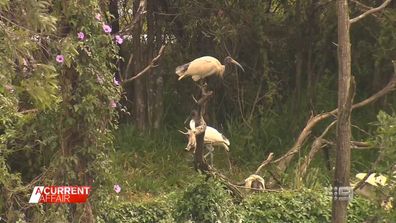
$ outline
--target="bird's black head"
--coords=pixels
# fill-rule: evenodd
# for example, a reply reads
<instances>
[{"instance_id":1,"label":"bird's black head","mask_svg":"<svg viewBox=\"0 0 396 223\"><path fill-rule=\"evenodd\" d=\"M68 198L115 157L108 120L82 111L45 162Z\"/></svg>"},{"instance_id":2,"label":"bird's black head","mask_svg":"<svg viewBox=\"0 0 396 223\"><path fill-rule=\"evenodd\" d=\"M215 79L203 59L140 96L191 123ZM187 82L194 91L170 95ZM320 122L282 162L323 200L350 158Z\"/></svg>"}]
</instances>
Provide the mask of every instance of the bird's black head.
<instances>
[{"instance_id":1,"label":"bird's black head","mask_svg":"<svg viewBox=\"0 0 396 223\"><path fill-rule=\"evenodd\" d=\"M244 70L244 68L238 63L240 62L238 62L231 57L229 56L227 56L224 60L224 65L233 64L234 64L241 68L242 70L243 72Z\"/></svg>"},{"instance_id":2,"label":"bird's black head","mask_svg":"<svg viewBox=\"0 0 396 223\"><path fill-rule=\"evenodd\" d=\"M229 56L227 56L224 60L224 64L227 65L227 64L231 64L233 60L233 58Z\"/></svg>"}]
</instances>

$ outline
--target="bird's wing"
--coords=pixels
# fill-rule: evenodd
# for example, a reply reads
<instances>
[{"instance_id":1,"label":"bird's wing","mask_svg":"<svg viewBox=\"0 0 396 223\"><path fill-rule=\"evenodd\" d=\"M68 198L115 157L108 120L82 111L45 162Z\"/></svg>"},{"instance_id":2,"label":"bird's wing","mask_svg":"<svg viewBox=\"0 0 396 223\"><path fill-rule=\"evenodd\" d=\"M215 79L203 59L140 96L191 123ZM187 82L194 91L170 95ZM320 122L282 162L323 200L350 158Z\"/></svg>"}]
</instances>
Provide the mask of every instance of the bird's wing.
<instances>
[{"instance_id":1,"label":"bird's wing","mask_svg":"<svg viewBox=\"0 0 396 223\"><path fill-rule=\"evenodd\" d=\"M228 139L214 128L207 125L204 137L204 141L207 143L213 144L219 146L223 146L225 150L229 151L229 147L230 143Z\"/></svg>"},{"instance_id":2,"label":"bird's wing","mask_svg":"<svg viewBox=\"0 0 396 223\"><path fill-rule=\"evenodd\" d=\"M196 126L195 128L195 123L194 119L191 119L189 125L191 130L195 130Z\"/></svg>"},{"instance_id":3,"label":"bird's wing","mask_svg":"<svg viewBox=\"0 0 396 223\"><path fill-rule=\"evenodd\" d=\"M247 179L246 177L245 182L251 182L255 180L259 181L263 186L265 185L265 181L264 180L261 176L254 174L250 175Z\"/></svg>"},{"instance_id":4,"label":"bird's wing","mask_svg":"<svg viewBox=\"0 0 396 223\"><path fill-rule=\"evenodd\" d=\"M212 57L202 57L192 61L188 67L187 71L185 73L191 76L192 76L193 80L196 81L207 76L209 76L216 72L219 63L217 59Z\"/></svg>"}]
</instances>

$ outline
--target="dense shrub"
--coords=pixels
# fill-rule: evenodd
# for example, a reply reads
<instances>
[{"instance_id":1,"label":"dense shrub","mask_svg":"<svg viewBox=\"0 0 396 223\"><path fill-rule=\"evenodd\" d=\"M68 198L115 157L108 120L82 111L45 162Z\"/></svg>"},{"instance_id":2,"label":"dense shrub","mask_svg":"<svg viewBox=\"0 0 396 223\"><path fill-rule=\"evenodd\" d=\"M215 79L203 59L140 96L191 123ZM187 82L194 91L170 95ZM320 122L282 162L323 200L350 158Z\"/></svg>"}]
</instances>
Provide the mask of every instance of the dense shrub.
<instances>
[{"instance_id":1,"label":"dense shrub","mask_svg":"<svg viewBox=\"0 0 396 223\"><path fill-rule=\"evenodd\" d=\"M146 223L169 222L173 222L170 215L170 210L164 203L156 202L144 204L125 203L121 203L116 205L112 205L104 212L100 213L100 216L98 216L98 222L103 222L110 223L115 222L119 223L123 222L128 223Z\"/></svg>"},{"instance_id":2,"label":"dense shrub","mask_svg":"<svg viewBox=\"0 0 396 223\"><path fill-rule=\"evenodd\" d=\"M279 193L262 193L245 199L244 206L246 212L244 222L300 222L302 223L331 222L331 197L324 191L300 190L302 191L287 191ZM374 204L363 198L355 197L349 205L348 222L363 222L374 218L378 209Z\"/></svg>"},{"instance_id":3,"label":"dense shrub","mask_svg":"<svg viewBox=\"0 0 396 223\"><path fill-rule=\"evenodd\" d=\"M237 220L238 216L236 215L237 207L233 204L232 197L227 192L222 184L216 181L210 180L208 181L203 181L188 188L181 197L176 201L175 208L173 215L177 222L184 222L188 221L199 222L232 222Z\"/></svg>"},{"instance_id":4,"label":"dense shrub","mask_svg":"<svg viewBox=\"0 0 396 223\"><path fill-rule=\"evenodd\" d=\"M315 191L306 189L298 191L268 192L251 194L240 204L233 203L232 198L227 192L221 183L211 180L201 180L187 188L182 194L165 198L166 199L148 203L119 203L121 204L108 203L109 208L105 208L98 218L99 222L212 222L269 222L273 223L282 222L304 223L331 222L331 197L324 191ZM348 219L348 223L375 222L391 222L391 216L393 212L385 212L376 205L363 198L355 197L349 206Z\"/></svg>"}]
</instances>

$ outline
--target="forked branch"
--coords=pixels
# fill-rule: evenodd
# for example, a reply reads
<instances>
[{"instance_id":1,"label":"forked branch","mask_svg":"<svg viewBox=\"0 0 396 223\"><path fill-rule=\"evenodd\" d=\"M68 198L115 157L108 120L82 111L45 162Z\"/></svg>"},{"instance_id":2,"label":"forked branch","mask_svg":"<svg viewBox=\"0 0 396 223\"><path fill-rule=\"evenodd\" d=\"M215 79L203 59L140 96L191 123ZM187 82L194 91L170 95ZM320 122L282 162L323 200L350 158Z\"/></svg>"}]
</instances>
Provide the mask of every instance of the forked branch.
<instances>
[{"instance_id":1,"label":"forked branch","mask_svg":"<svg viewBox=\"0 0 396 223\"><path fill-rule=\"evenodd\" d=\"M255 172L255 174L258 174L262 168L264 168L266 166L272 161L273 157L274 154L272 153L270 153L267 158L267 159L263 161L261 165L259 166Z\"/></svg>"},{"instance_id":2,"label":"forked branch","mask_svg":"<svg viewBox=\"0 0 396 223\"><path fill-rule=\"evenodd\" d=\"M289 151L279 158L270 163L274 164L278 163L277 167L281 173L287 168L290 162L294 156L299 151L306 140L310 135L313 128L320 122L332 116L336 116L339 109L334 109L334 110L313 116L311 116L306 125L298 137L295 143ZM395 72L392 77L388 84L382 89L373 95L366 99L356 104L352 105L352 110L358 108L365 106L375 101L389 93L395 90L396 84L396 62L392 61L395 67Z\"/></svg>"},{"instance_id":3,"label":"forked branch","mask_svg":"<svg viewBox=\"0 0 396 223\"><path fill-rule=\"evenodd\" d=\"M319 152L321 148L322 148L327 144L325 139L324 138L325 136L334 125L335 125L336 121L334 121L329 125L327 127L319 137L315 139L313 143L312 144L311 149L310 151L301 165L300 164L299 171L299 177L302 178L305 174L308 167L310 163L318 152Z\"/></svg>"},{"instance_id":4,"label":"forked branch","mask_svg":"<svg viewBox=\"0 0 396 223\"><path fill-rule=\"evenodd\" d=\"M381 5L375 8L370 8L372 9L368 10L360 15L354 18L349 20L350 24L352 24L362 19L371 14L378 12L382 10L388 5L389 5L392 0L385 0Z\"/></svg>"},{"instance_id":5,"label":"forked branch","mask_svg":"<svg viewBox=\"0 0 396 223\"><path fill-rule=\"evenodd\" d=\"M151 69L158 66L157 63L157 62L160 58L162 55L165 48L165 45L162 45L159 51L157 56L154 58L152 60L149 65L148 65L141 71L139 73L128 79L127 79L121 83L124 85L129 82L134 80L134 79L138 78L144 74Z\"/></svg>"}]
</instances>

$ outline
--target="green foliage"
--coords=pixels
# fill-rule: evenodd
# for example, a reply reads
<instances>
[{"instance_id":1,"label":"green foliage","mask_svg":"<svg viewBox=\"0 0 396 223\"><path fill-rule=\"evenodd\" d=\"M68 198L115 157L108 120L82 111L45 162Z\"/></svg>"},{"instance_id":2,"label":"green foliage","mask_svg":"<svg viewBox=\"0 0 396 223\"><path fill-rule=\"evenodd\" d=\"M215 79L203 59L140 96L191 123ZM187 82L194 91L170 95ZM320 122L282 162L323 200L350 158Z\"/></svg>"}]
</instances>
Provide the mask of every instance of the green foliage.
<instances>
[{"instance_id":1,"label":"green foliage","mask_svg":"<svg viewBox=\"0 0 396 223\"><path fill-rule=\"evenodd\" d=\"M108 208L98 215L97 220L98 222L109 223L115 222L120 223L158 223L173 222L173 221L170 215L169 205L162 202L154 202L141 204L135 203L124 202L122 203L112 204L108 206Z\"/></svg>"},{"instance_id":2,"label":"green foliage","mask_svg":"<svg viewBox=\"0 0 396 223\"><path fill-rule=\"evenodd\" d=\"M236 206L232 202L231 198L220 182L212 180L206 181L202 180L197 182L198 183L187 188L181 198L176 201L174 217L177 222L185 222L189 221L196 222L233 222L237 221Z\"/></svg>"},{"instance_id":3,"label":"green foliage","mask_svg":"<svg viewBox=\"0 0 396 223\"><path fill-rule=\"evenodd\" d=\"M192 154L186 152L184 149L186 145L186 140L185 136L174 130L161 129L161 132L154 132L151 134L143 134L132 125L123 123L115 133L116 141L115 145L116 152L109 157L114 163L114 170L113 175L121 185L128 185L128 193L133 193L137 191L153 194L159 194L172 191L176 188L187 185L194 177L195 172L192 167Z\"/></svg>"},{"instance_id":4,"label":"green foliage","mask_svg":"<svg viewBox=\"0 0 396 223\"><path fill-rule=\"evenodd\" d=\"M224 185L212 179L205 181L201 176L197 180L180 194L173 193L168 196L163 196L155 201L133 202L121 201L117 198L105 201L99 211L101 211L97 218L98 222L213 222L269 222L273 223L282 222L299 222L303 223L330 222L331 218L331 198L326 190L316 190L304 189L296 191L253 193L249 195L239 204L233 203L231 197L224 188ZM376 205L356 195L348 207L348 222L352 223L371 222L392 222L393 212L385 212Z\"/></svg>"},{"instance_id":5,"label":"green foliage","mask_svg":"<svg viewBox=\"0 0 396 223\"><path fill-rule=\"evenodd\" d=\"M95 15L100 12L98 2L94 1L62 1L54 2L46 0L30 0L26 1L1 1L2 11L0 25L0 59L0 106L1 110L0 123L0 184L2 190L0 196L0 216L12 221L30 219L41 215L39 222L59 217L69 220L81 213L73 213L74 209L68 206L57 211L52 208L27 208L26 195L31 192L30 181L38 176L42 176L34 184L51 185L89 185L95 180L94 188L100 183L112 181L107 155L112 148L112 130L118 125L114 120L117 115L115 109L110 106L110 102L119 100L120 89L113 85L114 67L113 60L117 59L118 48L109 34L104 33L101 22L95 19ZM86 38L82 41L77 38L77 32L84 32ZM65 59L63 63L55 61L56 55L63 55ZM30 209L23 213L17 210Z\"/></svg>"},{"instance_id":6,"label":"green foliage","mask_svg":"<svg viewBox=\"0 0 396 223\"><path fill-rule=\"evenodd\" d=\"M378 120L375 124L377 127L375 134L375 138L373 140L373 144L378 148L380 148L384 156L390 163L392 166L392 160L393 162L396 158L396 153L394 152L396 149L396 114L390 115L383 111L380 111L377 116L377 120Z\"/></svg>"},{"instance_id":7,"label":"green foliage","mask_svg":"<svg viewBox=\"0 0 396 223\"><path fill-rule=\"evenodd\" d=\"M330 222L331 216L331 198L326 191L317 191L306 189L303 190L277 193L264 193L257 196L251 196L243 203L247 210L245 222L299 222L303 223L310 222ZM355 197L349 206L348 218L348 222L363 222L374 217L376 215L378 207L364 199L357 197Z\"/></svg>"}]
</instances>

